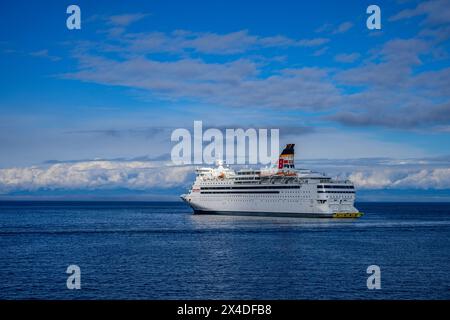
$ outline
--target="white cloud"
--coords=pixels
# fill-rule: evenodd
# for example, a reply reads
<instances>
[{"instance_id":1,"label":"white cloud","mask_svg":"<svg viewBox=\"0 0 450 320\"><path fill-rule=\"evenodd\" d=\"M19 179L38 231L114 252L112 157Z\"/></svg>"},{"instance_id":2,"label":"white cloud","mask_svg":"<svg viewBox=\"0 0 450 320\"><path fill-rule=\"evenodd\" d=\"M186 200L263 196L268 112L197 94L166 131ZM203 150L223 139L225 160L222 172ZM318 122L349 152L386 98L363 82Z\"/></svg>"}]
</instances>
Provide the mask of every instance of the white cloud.
<instances>
[{"instance_id":1,"label":"white cloud","mask_svg":"<svg viewBox=\"0 0 450 320\"><path fill-rule=\"evenodd\" d=\"M328 51L329 47L325 46L326 47L323 47L315 51L312 55L318 57L323 55Z\"/></svg>"},{"instance_id":2,"label":"white cloud","mask_svg":"<svg viewBox=\"0 0 450 320\"><path fill-rule=\"evenodd\" d=\"M106 32L110 34L116 33L116 40L122 45L114 47L109 48L120 53L139 53L144 54L156 52L162 52L175 54L188 53L193 51L204 54L225 55L238 54L253 50L257 50L265 48L276 47L286 48L287 47L313 47L321 45L328 42L328 38L293 39L282 35L262 36L250 34L247 30L242 30L226 33L200 32L195 32L187 30L176 30L168 33L155 31L153 32L129 33L124 33L123 27L114 27ZM115 28L122 28L120 32L115 32Z\"/></svg>"},{"instance_id":3,"label":"white cloud","mask_svg":"<svg viewBox=\"0 0 450 320\"><path fill-rule=\"evenodd\" d=\"M311 39L305 39L298 41L298 43L300 46L311 47L319 46L329 42L329 39L325 38L315 38Z\"/></svg>"},{"instance_id":4,"label":"white cloud","mask_svg":"<svg viewBox=\"0 0 450 320\"><path fill-rule=\"evenodd\" d=\"M271 65L262 59L256 60L252 54L240 59L234 55L269 47L281 48L294 47L319 47L312 54L316 56L323 55L328 48L323 46L329 38L293 39L282 35L264 36L251 34L246 30L220 34L211 32L196 32L185 30L175 30L171 32L122 33L113 41L107 39L98 43L88 43L77 47L75 57L79 62L78 69L61 77L113 86L121 86L133 89L152 98L174 102L183 101L226 107L252 108L261 107L286 110L301 109L317 116L317 111L332 111L322 117L349 126L376 126L406 129L443 126L449 124L449 68L437 67L431 72L422 63L436 60L436 55L445 56L447 49L439 46L427 37L418 37L406 39L392 39L361 57L359 53L338 54L334 58L336 62L347 63L357 62L356 66L348 68L323 68L304 66L289 69ZM348 21L336 26L335 34L348 31L354 24ZM203 55L231 55L218 62ZM169 59L156 59L151 53L167 54ZM327 24L320 31L331 27Z\"/></svg>"},{"instance_id":5,"label":"white cloud","mask_svg":"<svg viewBox=\"0 0 450 320\"><path fill-rule=\"evenodd\" d=\"M345 21L337 25L334 25L329 23L325 23L315 30L316 33L324 33L324 32L333 34L337 34L344 33L351 29L353 27L353 23L349 21Z\"/></svg>"},{"instance_id":6,"label":"white cloud","mask_svg":"<svg viewBox=\"0 0 450 320\"><path fill-rule=\"evenodd\" d=\"M401 11L389 18L390 21L397 21L406 20L414 18L418 18L421 22L418 24L424 28L419 32L419 36L424 37L428 37L437 41L438 43L443 42L450 38L450 0L433 0L429 1L424 1L420 2L413 8L408 8Z\"/></svg>"},{"instance_id":7,"label":"white cloud","mask_svg":"<svg viewBox=\"0 0 450 320\"><path fill-rule=\"evenodd\" d=\"M54 62L61 60L61 58L57 56L53 55L50 55L48 49L42 49L44 50L35 51L30 53L31 56L36 57L45 58L50 60Z\"/></svg>"},{"instance_id":8,"label":"white cloud","mask_svg":"<svg viewBox=\"0 0 450 320\"><path fill-rule=\"evenodd\" d=\"M108 18L108 22L112 25L116 26L123 27L130 25L130 24L138 21L148 16L148 14L140 13L133 13L131 14L127 14L115 15L111 16Z\"/></svg>"},{"instance_id":9,"label":"white cloud","mask_svg":"<svg viewBox=\"0 0 450 320\"><path fill-rule=\"evenodd\" d=\"M404 169L379 169L363 172L359 171L351 174L347 177L358 187L364 189L382 189L386 188L403 189L450 189L450 168L438 168L434 169L422 169L418 170Z\"/></svg>"},{"instance_id":10,"label":"white cloud","mask_svg":"<svg viewBox=\"0 0 450 320\"><path fill-rule=\"evenodd\" d=\"M352 23L348 21L342 23L335 29L333 33L335 34L344 33L351 29L353 27L353 23Z\"/></svg>"},{"instance_id":11,"label":"white cloud","mask_svg":"<svg viewBox=\"0 0 450 320\"><path fill-rule=\"evenodd\" d=\"M356 53L344 54L340 54L336 55L334 59L339 62L346 63L352 63L359 59L360 55L361 54L354 52Z\"/></svg>"},{"instance_id":12,"label":"white cloud","mask_svg":"<svg viewBox=\"0 0 450 320\"><path fill-rule=\"evenodd\" d=\"M341 84L360 87L360 91L345 96L341 110L329 118L351 126L379 126L403 128L415 128L427 126L431 128L434 126L447 124L450 119L450 95L447 89L450 75L448 68L443 68L432 71L419 71L424 61L434 49L433 44L429 41L416 38L409 39L394 39L387 42L360 65L337 73L336 80Z\"/></svg>"},{"instance_id":13,"label":"white cloud","mask_svg":"<svg viewBox=\"0 0 450 320\"><path fill-rule=\"evenodd\" d=\"M201 60L188 59L166 62L162 62L141 57L131 58L125 61L120 61L89 55L80 55L80 71L63 75L66 78L98 83L108 85L116 85L147 90L165 99L196 99L201 101L229 107L269 107L322 109L333 107L339 100L339 91L331 81L326 81L328 74L326 69L310 68L284 69L263 78L258 76L261 71L258 65L252 61L241 59L225 63L207 63Z\"/></svg>"},{"instance_id":14,"label":"white cloud","mask_svg":"<svg viewBox=\"0 0 450 320\"><path fill-rule=\"evenodd\" d=\"M193 172L192 167L182 166L177 167L149 161L113 161L99 160L97 161L84 161L72 163L59 163L47 166L35 166L20 168L14 168L0 169L0 192L5 193L13 191L32 191L42 189L62 189L66 190L77 189L93 190L98 189L104 189L125 188L133 190L145 190L151 188L169 188L175 186L183 185L186 181L189 174Z\"/></svg>"},{"instance_id":15,"label":"white cloud","mask_svg":"<svg viewBox=\"0 0 450 320\"><path fill-rule=\"evenodd\" d=\"M401 11L395 15L390 18L391 21L395 21L399 20L408 19L420 16L425 16L424 23L431 25L447 24L450 23L450 0L432 0L418 3L415 8L409 8Z\"/></svg>"}]
</instances>

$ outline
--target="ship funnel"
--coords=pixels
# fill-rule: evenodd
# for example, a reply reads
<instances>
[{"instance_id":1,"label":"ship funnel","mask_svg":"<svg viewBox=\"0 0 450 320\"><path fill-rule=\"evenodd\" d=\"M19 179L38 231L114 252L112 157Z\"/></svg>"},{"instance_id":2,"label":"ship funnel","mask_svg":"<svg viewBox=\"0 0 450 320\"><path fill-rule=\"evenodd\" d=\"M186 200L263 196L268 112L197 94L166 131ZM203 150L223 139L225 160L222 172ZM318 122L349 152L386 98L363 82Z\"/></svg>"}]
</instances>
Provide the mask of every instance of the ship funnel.
<instances>
[{"instance_id":1,"label":"ship funnel","mask_svg":"<svg viewBox=\"0 0 450 320\"><path fill-rule=\"evenodd\" d=\"M294 148L295 144L287 144L285 148L281 153L279 157L278 165L278 169L291 169L295 168L294 161Z\"/></svg>"}]
</instances>

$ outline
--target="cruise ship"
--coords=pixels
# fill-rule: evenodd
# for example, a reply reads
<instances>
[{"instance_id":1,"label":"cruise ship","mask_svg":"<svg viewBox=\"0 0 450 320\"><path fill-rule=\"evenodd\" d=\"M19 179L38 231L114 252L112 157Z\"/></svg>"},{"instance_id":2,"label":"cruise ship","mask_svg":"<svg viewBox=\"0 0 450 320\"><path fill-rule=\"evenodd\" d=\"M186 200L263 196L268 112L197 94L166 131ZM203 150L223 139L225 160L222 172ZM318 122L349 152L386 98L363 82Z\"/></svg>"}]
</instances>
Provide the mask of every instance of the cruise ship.
<instances>
[{"instance_id":1,"label":"cruise ship","mask_svg":"<svg viewBox=\"0 0 450 320\"><path fill-rule=\"evenodd\" d=\"M355 195L355 186L348 180L336 180L324 174L304 169L296 169L294 162L294 144L288 144L279 156L278 165L273 168L257 169L243 169L236 171L220 162L213 168L197 168L195 181L188 193L180 196L184 201L189 204L196 214L262 215L303 217L344 218L357 218L363 215L354 207Z\"/></svg>"}]
</instances>

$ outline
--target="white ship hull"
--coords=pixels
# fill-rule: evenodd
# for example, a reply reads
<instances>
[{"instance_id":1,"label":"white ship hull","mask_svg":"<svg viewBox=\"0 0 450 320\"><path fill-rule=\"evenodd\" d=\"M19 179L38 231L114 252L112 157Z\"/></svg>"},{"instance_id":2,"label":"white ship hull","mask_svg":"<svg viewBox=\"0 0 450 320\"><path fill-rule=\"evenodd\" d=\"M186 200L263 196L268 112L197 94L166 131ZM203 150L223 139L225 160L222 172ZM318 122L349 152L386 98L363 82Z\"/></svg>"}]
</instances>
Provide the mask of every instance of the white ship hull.
<instances>
[{"instance_id":1,"label":"white ship hull","mask_svg":"<svg viewBox=\"0 0 450 320\"><path fill-rule=\"evenodd\" d=\"M346 216L343 214L357 214L358 210L354 206L354 191L349 191L348 185L333 185L333 191L326 188L317 188L322 185L313 182L300 185L290 185L290 189L279 189L278 187L286 187L286 185L279 186L275 185L269 187L272 189L265 189L269 186L263 186L265 190L261 190L261 186L243 185L238 185L239 191L234 191L227 188L233 188L233 184L223 187L226 191L211 191L207 189L203 191L205 187L199 187L187 195L183 195L182 199L188 203L197 214L222 214L257 215L297 216L308 217L327 217ZM336 186L342 186L342 188L336 188Z\"/></svg>"}]
</instances>

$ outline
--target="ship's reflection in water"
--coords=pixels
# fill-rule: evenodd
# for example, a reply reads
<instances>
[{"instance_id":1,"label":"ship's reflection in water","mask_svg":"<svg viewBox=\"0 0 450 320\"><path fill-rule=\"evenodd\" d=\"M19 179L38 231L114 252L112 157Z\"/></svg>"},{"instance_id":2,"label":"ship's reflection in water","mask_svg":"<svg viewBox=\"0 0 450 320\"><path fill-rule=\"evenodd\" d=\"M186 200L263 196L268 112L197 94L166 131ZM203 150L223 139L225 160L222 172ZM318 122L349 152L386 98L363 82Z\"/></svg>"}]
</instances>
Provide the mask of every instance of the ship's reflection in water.
<instances>
[{"instance_id":1,"label":"ship's reflection in water","mask_svg":"<svg viewBox=\"0 0 450 320\"><path fill-rule=\"evenodd\" d=\"M270 229L284 229L307 228L325 228L347 226L357 223L358 219L345 219L323 218L307 218L280 216L276 216L264 214L252 215L237 214L227 215L203 214L192 214L190 220L195 227L201 229L221 228L226 229L228 228L233 229L252 229L254 228L259 230Z\"/></svg>"},{"instance_id":2,"label":"ship's reflection in water","mask_svg":"<svg viewBox=\"0 0 450 320\"><path fill-rule=\"evenodd\" d=\"M203 214L200 215L192 214L189 219L193 226L198 229L246 229L250 230L254 229L262 231L265 230L302 230L309 229L313 230L324 229L339 229L348 230L355 229L359 230L370 229L380 229L428 227L450 227L450 219L443 217L436 219L429 215L419 215L409 216L406 220L404 215L393 214L389 211L369 212L362 218L348 219L324 218L308 218L286 217L280 217L262 214L253 216L247 215L225 215ZM385 219L386 215L390 215L389 219Z\"/></svg>"}]
</instances>

